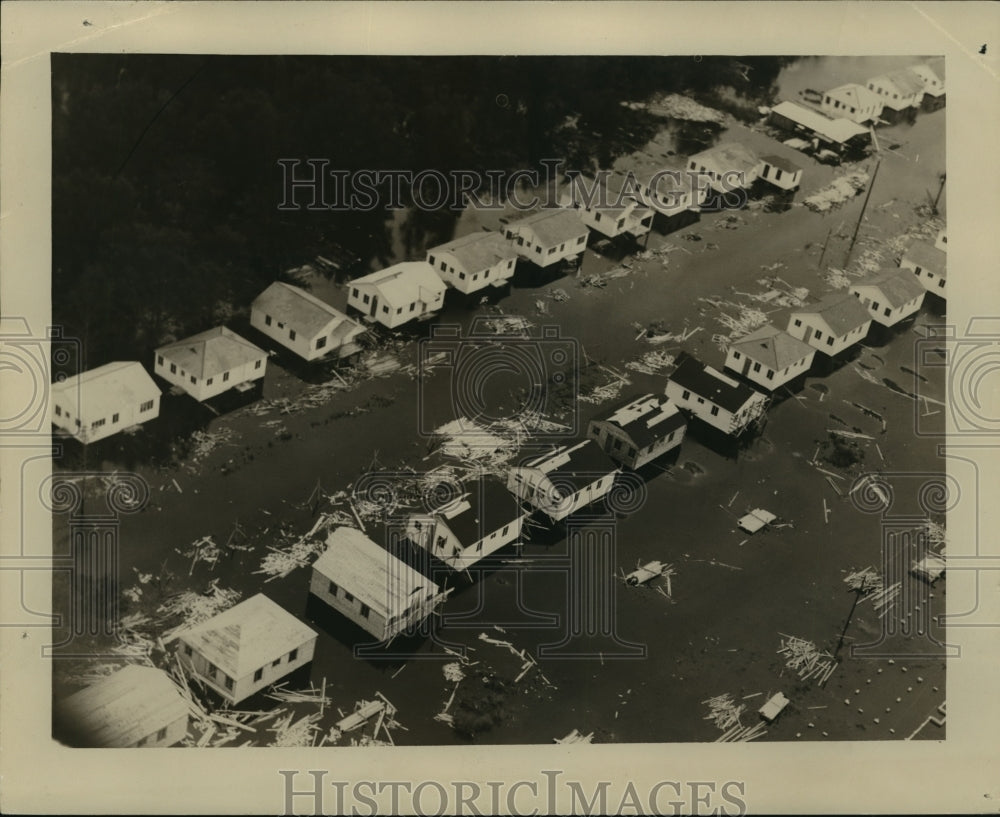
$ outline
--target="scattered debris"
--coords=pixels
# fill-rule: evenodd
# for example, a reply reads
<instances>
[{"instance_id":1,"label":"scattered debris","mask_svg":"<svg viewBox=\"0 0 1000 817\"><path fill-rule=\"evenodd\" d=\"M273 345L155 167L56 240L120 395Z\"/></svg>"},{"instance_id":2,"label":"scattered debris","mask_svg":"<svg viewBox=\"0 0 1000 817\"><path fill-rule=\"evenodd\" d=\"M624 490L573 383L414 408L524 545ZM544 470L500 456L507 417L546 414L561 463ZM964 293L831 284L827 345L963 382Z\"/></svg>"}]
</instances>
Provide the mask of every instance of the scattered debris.
<instances>
[{"instance_id":1,"label":"scattered debris","mask_svg":"<svg viewBox=\"0 0 1000 817\"><path fill-rule=\"evenodd\" d=\"M815 212L825 212L835 208L864 191L869 181L869 176L865 171L856 170L835 179L831 184L805 199L803 204Z\"/></svg>"},{"instance_id":2,"label":"scattered debris","mask_svg":"<svg viewBox=\"0 0 1000 817\"><path fill-rule=\"evenodd\" d=\"M563 738L555 738L554 742L560 744L585 743L589 744L593 742L593 732L584 735L575 728Z\"/></svg>"},{"instance_id":3,"label":"scattered debris","mask_svg":"<svg viewBox=\"0 0 1000 817\"><path fill-rule=\"evenodd\" d=\"M797 637L782 634L781 647L776 651L786 657L786 667L796 671L802 681L814 678L820 685L824 685L838 665L837 660L832 655L825 651L820 652L814 643Z\"/></svg>"}]
</instances>

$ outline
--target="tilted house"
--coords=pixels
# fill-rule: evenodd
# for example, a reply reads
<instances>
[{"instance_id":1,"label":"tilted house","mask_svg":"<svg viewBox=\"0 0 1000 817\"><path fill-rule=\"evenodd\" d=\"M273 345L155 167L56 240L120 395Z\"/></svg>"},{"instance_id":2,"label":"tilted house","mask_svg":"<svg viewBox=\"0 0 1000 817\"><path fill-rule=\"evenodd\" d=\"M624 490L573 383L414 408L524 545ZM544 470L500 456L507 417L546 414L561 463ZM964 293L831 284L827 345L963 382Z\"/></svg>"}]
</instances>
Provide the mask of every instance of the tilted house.
<instances>
[{"instance_id":1,"label":"tilted house","mask_svg":"<svg viewBox=\"0 0 1000 817\"><path fill-rule=\"evenodd\" d=\"M683 352L678 358L676 368L669 376L665 390L666 396L680 407L709 425L731 436L738 436L763 417L766 410L768 399L764 394L730 377Z\"/></svg>"},{"instance_id":2,"label":"tilted house","mask_svg":"<svg viewBox=\"0 0 1000 817\"><path fill-rule=\"evenodd\" d=\"M880 117L883 107L883 100L876 92L857 83L850 83L836 87L824 93L820 108L830 116L836 118L841 117L860 124L875 121Z\"/></svg>"},{"instance_id":3,"label":"tilted house","mask_svg":"<svg viewBox=\"0 0 1000 817\"><path fill-rule=\"evenodd\" d=\"M151 748L172 746L180 742L186 735L188 727L188 704L168 675L160 669L132 663L58 703L56 707L56 723L74 746L92 748Z\"/></svg>"},{"instance_id":4,"label":"tilted house","mask_svg":"<svg viewBox=\"0 0 1000 817\"><path fill-rule=\"evenodd\" d=\"M848 293L831 293L815 304L795 310L790 314L787 331L792 336L807 343L815 349L833 357L864 339L869 331L872 319L867 310L858 300Z\"/></svg>"},{"instance_id":5,"label":"tilted house","mask_svg":"<svg viewBox=\"0 0 1000 817\"><path fill-rule=\"evenodd\" d=\"M614 461L633 469L638 469L680 445L686 428L686 419L676 406L664 397L647 394L628 401L617 407L605 418L590 420L588 434Z\"/></svg>"},{"instance_id":6,"label":"tilted house","mask_svg":"<svg viewBox=\"0 0 1000 817\"><path fill-rule=\"evenodd\" d=\"M858 280L850 286L850 292L857 297L866 308L874 321L883 326L889 327L918 312L924 299L926 290L912 271L901 268L888 268Z\"/></svg>"},{"instance_id":7,"label":"tilted house","mask_svg":"<svg viewBox=\"0 0 1000 817\"><path fill-rule=\"evenodd\" d=\"M467 492L425 512L411 515L407 522L407 538L422 547L455 570L464 570L503 547L520 539L524 520L528 514L502 483L490 476L466 483Z\"/></svg>"},{"instance_id":8,"label":"tilted house","mask_svg":"<svg viewBox=\"0 0 1000 817\"><path fill-rule=\"evenodd\" d=\"M447 285L467 294L489 287L499 288L505 286L513 276L518 255L500 233L479 231L428 250L426 260Z\"/></svg>"},{"instance_id":9,"label":"tilted house","mask_svg":"<svg viewBox=\"0 0 1000 817\"><path fill-rule=\"evenodd\" d=\"M653 212L644 205L638 191L638 185L635 179L618 173L604 173L593 179L577 176L572 179L560 202L564 206L575 209L586 226L609 238L627 235L635 239L647 234L652 226Z\"/></svg>"},{"instance_id":10,"label":"tilted house","mask_svg":"<svg viewBox=\"0 0 1000 817\"><path fill-rule=\"evenodd\" d=\"M354 528L338 527L329 534L326 549L313 564L309 592L380 641L385 641L425 620L446 597L432 581Z\"/></svg>"},{"instance_id":11,"label":"tilted house","mask_svg":"<svg viewBox=\"0 0 1000 817\"><path fill-rule=\"evenodd\" d=\"M947 256L946 252L923 240L913 240L903 254L900 263L900 267L911 270L926 290L933 293L942 298L946 298L946 266Z\"/></svg>"},{"instance_id":12,"label":"tilted house","mask_svg":"<svg viewBox=\"0 0 1000 817\"><path fill-rule=\"evenodd\" d=\"M177 637L180 644L178 652L186 668L209 687L231 703L238 703L312 661L318 634L263 594L256 594L202 623L181 632Z\"/></svg>"},{"instance_id":13,"label":"tilted house","mask_svg":"<svg viewBox=\"0 0 1000 817\"><path fill-rule=\"evenodd\" d=\"M442 309L446 284L426 261L414 262L404 262L353 280L349 285L348 304L363 314L367 320L377 321L389 328L394 328L413 320L427 320Z\"/></svg>"},{"instance_id":14,"label":"tilted house","mask_svg":"<svg viewBox=\"0 0 1000 817\"><path fill-rule=\"evenodd\" d=\"M244 391L252 387L254 382L265 377L267 353L225 327L217 327L156 349L154 372L201 402L233 388Z\"/></svg>"},{"instance_id":15,"label":"tilted house","mask_svg":"<svg viewBox=\"0 0 1000 817\"><path fill-rule=\"evenodd\" d=\"M920 106L924 91L924 82L914 71L908 68L903 68L886 73L868 80L867 87L881 98L883 105L883 118L891 120L908 109L915 109Z\"/></svg>"},{"instance_id":16,"label":"tilted house","mask_svg":"<svg viewBox=\"0 0 1000 817\"><path fill-rule=\"evenodd\" d=\"M94 442L158 417L161 392L153 380L140 363L117 361L51 384L49 395L52 409L52 423L83 443Z\"/></svg>"},{"instance_id":17,"label":"tilted house","mask_svg":"<svg viewBox=\"0 0 1000 817\"><path fill-rule=\"evenodd\" d=\"M791 101L782 101L771 110L769 121L772 125L784 131L805 137L810 140L815 148L830 149L841 154L863 152L871 143L871 134L868 128L843 117L832 118L818 111Z\"/></svg>"},{"instance_id":18,"label":"tilted house","mask_svg":"<svg viewBox=\"0 0 1000 817\"><path fill-rule=\"evenodd\" d=\"M504 233L520 257L530 261L543 268L578 256L585 251L589 230L576 212L563 208L552 208L543 210L508 224L504 228Z\"/></svg>"},{"instance_id":19,"label":"tilted house","mask_svg":"<svg viewBox=\"0 0 1000 817\"><path fill-rule=\"evenodd\" d=\"M689 157L687 166L689 171L705 174L709 177L711 187L720 193L740 188L749 189L762 171L760 160L752 150L740 143L730 142L720 144Z\"/></svg>"},{"instance_id":20,"label":"tilted house","mask_svg":"<svg viewBox=\"0 0 1000 817\"><path fill-rule=\"evenodd\" d=\"M944 105L946 101L945 72L945 57L938 57L910 67L910 70L918 76L923 83L924 96L922 102L923 107L930 109L935 109Z\"/></svg>"},{"instance_id":21,"label":"tilted house","mask_svg":"<svg viewBox=\"0 0 1000 817\"><path fill-rule=\"evenodd\" d=\"M507 489L518 498L556 522L563 520L571 514L603 497L610 491L619 470L594 441L586 440L578 443L562 446L549 453L511 467L507 477Z\"/></svg>"},{"instance_id":22,"label":"tilted house","mask_svg":"<svg viewBox=\"0 0 1000 817\"><path fill-rule=\"evenodd\" d=\"M773 154L761 157L761 167L760 178L783 190L792 190L799 187L802 177L802 168L795 163L783 157Z\"/></svg>"},{"instance_id":23,"label":"tilted house","mask_svg":"<svg viewBox=\"0 0 1000 817\"><path fill-rule=\"evenodd\" d=\"M725 368L737 373L769 391L773 391L807 372L813 361L816 349L769 323L753 332L732 342L727 351Z\"/></svg>"},{"instance_id":24,"label":"tilted house","mask_svg":"<svg viewBox=\"0 0 1000 817\"><path fill-rule=\"evenodd\" d=\"M303 289L281 282L274 282L252 302L250 325L307 361L314 361L328 356L341 359L359 352L358 338L367 331L365 327Z\"/></svg>"}]
</instances>

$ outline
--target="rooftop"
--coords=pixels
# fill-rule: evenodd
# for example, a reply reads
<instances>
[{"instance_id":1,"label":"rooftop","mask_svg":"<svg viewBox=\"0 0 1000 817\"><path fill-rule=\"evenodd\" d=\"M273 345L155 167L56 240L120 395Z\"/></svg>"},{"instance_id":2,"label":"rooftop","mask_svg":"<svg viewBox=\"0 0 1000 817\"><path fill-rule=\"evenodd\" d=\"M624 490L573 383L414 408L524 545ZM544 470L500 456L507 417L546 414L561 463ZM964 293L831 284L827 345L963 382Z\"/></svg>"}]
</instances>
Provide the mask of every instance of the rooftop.
<instances>
[{"instance_id":1,"label":"rooftop","mask_svg":"<svg viewBox=\"0 0 1000 817\"><path fill-rule=\"evenodd\" d=\"M443 295L446 287L444 283L431 266L425 260L399 263L379 271L354 279L350 285L365 284L376 287L384 299L394 306L400 306L419 301L427 302L429 297L432 301L436 295Z\"/></svg>"},{"instance_id":2,"label":"rooftop","mask_svg":"<svg viewBox=\"0 0 1000 817\"><path fill-rule=\"evenodd\" d=\"M570 192L566 199L567 203L576 202L582 206L590 199L590 208L616 218L628 210L637 214L644 214L649 212L641 203L638 190L639 186L637 179L620 172L612 172L605 177L601 177L602 183L598 186L598 179L581 176L574 177L570 183Z\"/></svg>"},{"instance_id":3,"label":"rooftop","mask_svg":"<svg viewBox=\"0 0 1000 817\"><path fill-rule=\"evenodd\" d=\"M761 157L761 160L765 163L792 174L798 172L803 168L790 160L775 154L769 154Z\"/></svg>"},{"instance_id":4,"label":"rooftop","mask_svg":"<svg viewBox=\"0 0 1000 817\"><path fill-rule=\"evenodd\" d=\"M665 397L646 394L619 405L604 421L614 424L626 432L637 447L643 448L662 439L678 428L684 427L686 423L684 416L675 405Z\"/></svg>"},{"instance_id":5,"label":"rooftop","mask_svg":"<svg viewBox=\"0 0 1000 817\"><path fill-rule=\"evenodd\" d=\"M669 380L732 413L736 413L752 399L759 396L759 392L744 384L738 382L683 352L678 359L678 364L673 373L669 376Z\"/></svg>"},{"instance_id":6,"label":"rooftop","mask_svg":"<svg viewBox=\"0 0 1000 817\"><path fill-rule=\"evenodd\" d=\"M844 143L857 136L869 133L868 129L856 123L844 118L831 118L815 110L790 101L782 101L772 109L773 113L780 115L818 134L838 143Z\"/></svg>"},{"instance_id":7,"label":"rooftop","mask_svg":"<svg viewBox=\"0 0 1000 817\"><path fill-rule=\"evenodd\" d=\"M826 95L833 96L844 101L849 105L855 106L859 110L862 108L881 103L881 98L874 92L865 86L855 83L848 83L826 91Z\"/></svg>"},{"instance_id":8,"label":"rooftop","mask_svg":"<svg viewBox=\"0 0 1000 817\"><path fill-rule=\"evenodd\" d=\"M217 327L176 342L160 347L155 352L173 362L188 373L200 378L218 375L250 362L266 357L266 352L225 327Z\"/></svg>"},{"instance_id":9,"label":"rooftop","mask_svg":"<svg viewBox=\"0 0 1000 817\"><path fill-rule=\"evenodd\" d=\"M489 268L501 261L515 259L519 256L501 233L480 231L429 249L428 252L433 254L447 252L454 256L467 272L475 272Z\"/></svg>"},{"instance_id":10,"label":"rooftop","mask_svg":"<svg viewBox=\"0 0 1000 817\"><path fill-rule=\"evenodd\" d=\"M51 395L60 399L64 407L67 401L73 402L72 411L75 416L95 419L108 416L126 405L136 405L158 397L161 393L154 381L139 362L129 361L116 361L51 384Z\"/></svg>"},{"instance_id":11,"label":"rooftop","mask_svg":"<svg viewBox=\"0 0 1000 817\"><path fill-rule=\"evenodd\" d=\"M869 286L877 288L882 294L885 301L892 307L899 307L912 301L925 293L925 288L911 271L904 268L895 267L884 269L874 274L858 280L852 286L852 291L857 287Z\"/></svg>"},{"instance_id":12,"label":"rooftop","mask_svg":"<svg viewBox=\"0 0 1000 817\"><path fill-rule=\"evenodd\" d=\"M551 480L570 484L579 490L589 485L600 477L618 471L617 467L595 442L589 440L585 440L576 444L563 446L523 464L523 467L537 468L548 475Z\"/></svg>"},{"instance_id":13,"label":"rooftop","mask_svg":"<svg viewBox=\"0 0 1000 817\"><path fill-rule=\"evenodd\" d=\"M871 82L887 81L896 87L900 92L902 96L907 96L923 92L924 84L921 78L909 68L903 68L888 72L872 79Z\"/></svg>"},{"instance_id":14,"label":"rooftop","mask_svg":"<svg viewBox=\"0 0 1000 817\"><path fill-rule=\"evenodd\" d=\"M468 493L444 506L439 507L433 510L444 517L449 528L464 546L471 545L482 537L500 529L515 521L524 514L516 498L506 489L505 485L494 478L487 476L470 484Z\"/></svg>"},{"instance_id":15,"label":"rooftop","mask_svg":"<svg viewBox=\"0 0 1000 817\"><path fill-rule=\"evenodd\" d=\"M287 323L301 333L310 337L325 329L332 322L336 322L338 326L345 321L349 327L363 328L341 312L303 289L281 282L274 282L253 301L253 308L262 310L280 322Z\"/></svg>"},{"instance_id":16,"label":"rooftop","mask_svg":"<svg viewBox=\"0 0 1000 817\"><path fill-rule=\"evenodd\" d=\"M734 142L720 144L691 156L690 160L696 160L706 166L714 163L720 171L743 171L750 170L756 166L759 160L755 153L743 144Z\"/></svg>"},{"instance_id":17,"label":"rooftop","mask_svg":"<svg viewBox=\"0 0 1000 817\"><path fill-rule=\"evenodd\" d=\"M549 247L558 245L569 240L575 240L582 235L586 235L589 231L576 213L564 208L548 208L508 224L508 228L513 229L524 226L529 226L543 246Z\"/></svg>"},{"instance_id":18,"label":"rooftop","mask_svg":"<svg viewBox=\"0 0 1000 817\"><path fill-rule=\"evenodd\" d=\"M751 359L762 364L775 371L780 371L800 361L814 353L814 348L770 324L766 325L744 337L733 342L730 346Z\"/></svg>"},{"instance_id":19,"label":"rooftop","mask_svg":"<svg viewBox=\"0 0 1000 817\"><path fill-rule=\"evenodd\" d=\"M913 240L903 254L903 259L910 260L916 265L942 276L946 276L946 262L947 256L946 252L937 248L931 243L921 240Z\"/></svg>"},{"instance_id":20,"label":"rooftop","mask_svg":"<svg viewBox=\"0 0 1000 817\"><path fill-rule=\"evenodd\" d=\"M792 315L815 314L820 315L836 335L841 336L869 322L871 318L867 310L854 296L847 292L835 292L826 296L816 303L793 311Z\"/></svg>"}]
</instances>

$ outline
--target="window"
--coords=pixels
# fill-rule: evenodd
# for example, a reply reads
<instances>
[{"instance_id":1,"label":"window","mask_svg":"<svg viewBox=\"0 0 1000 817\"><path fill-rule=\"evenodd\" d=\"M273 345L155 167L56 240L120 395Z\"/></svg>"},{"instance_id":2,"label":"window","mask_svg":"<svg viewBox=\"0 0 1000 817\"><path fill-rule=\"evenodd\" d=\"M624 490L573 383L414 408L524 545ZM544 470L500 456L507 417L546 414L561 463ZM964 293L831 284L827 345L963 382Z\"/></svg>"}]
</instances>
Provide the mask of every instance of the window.
<instances>
[{"instance_id":1,"label":"window","mask_svg":"<svg viewBox=\"0 0 1000 817\"><path fill-rule=\"evenodd\" d=\"M197 379L194 375L190 376L190 382L193 384L197 384Z\"/></svg>"},{"instance_id":2,"label":"window","mask_svg":"<svg viewBox=\"0 0 1000 817\"><path fill-rule=\"evenodd\" d=\"M428 263L433 266L436 262L434 257L435 256L432 255L428 256Z\"/></svg>"},{"instance_id":3,"label":"window","mask_svg":"<svg viewBox=\"0 0 1000 817\"><path fill-rule=\"evenodd\" d=\"M296 339L296 331L294 330L289 330L289 339L293 341Z\"/></svg>"},{"instance_id":4,"label":"window","mask_svg":"<svg viewBox=\"0 0 1000 817\"><path fill-rule=\"evenodd\" d=\"M776 180L780 180L782 176L782 170L780 169L776 169L775 174L775 178Z\"/></svg>"},{"instance_id":5,"label":"window","mask_svg":"<svg viewBox=\"0 0 1000 817\"><path fill-rule=\"evenodd\" d=\"M167 728L163 727L157 732L156 739L157 741L161 741L165 739L167 734Z\"/></svg>"},{"instance_id":6,"label":"window","mask_svg":"<svg viewBox=\"0 0 1000 817\"><path fill-rule=\"evenodd\" d=\"M62 410L60 406L56 405L55 408L55 412L56 416L61 416L62 414Z\"/></svg>"},{"instance_id":7,"label":"window","mask_svg":"<svg viewBox=\"0 0 1000 817\"><path fill-rule=\"evenodd\" d=\"M690 391L685 389L682 393L682 399L686 400L690 398Z\"/></svg>"},{"instance_id":8,"label":"window","mask_svg":"<svg viewBox=\"0 0 1000 817\"><path fill-rule=\"evenodd\" d=\"M370 296L366 293L363 297L363 303L367 305L370 301Z\"/></svg>"},{"instance_id":9,"label":"window","mask_svg":"<svg viewBox=\"0 0 1000 817\"><path fill-rule=\"evenodd\" d=\"M557 248L553 247L549 249L547 254L549 254L550 255L555 253Z\"/></svg>"},{"instance_id":10,"label":"window","mask_svg":"<svg viewBox=\"0 0 1000 817\"><path fill-rule=\"evenodd\" d=\"M265 317L265 325L267 326L271 326L272 324L272 320L271 316L267 315Z\"/></svg>"},{"instance_id":11,"label":"window","mask_svg":"<svg viewBox=\"0 0 1000 817\"><path fill-rule=\"evenodd\" d=\"M473 281L478 281L478 274L475 274L473 277Z\"/></svg>"},{"instance_id":12,"label":"window","mask_svg":"<svg viewBox=\"0 0 1000 817\"><path fill-rule=\"evenodd\" d=\"M224 372L223 375L223 382L227 382L229 379L229 372Z\"/></svg>"},{"instance_id":13,"label":"window","mask_svg":"<svg viewBox=\"0 0 1000 817\"><path fill-rule=\"evenodd\" d=\"M835 339L831 336L832 337L828 337L826 342L828 346L833 346L834 340Z\"/></svg>"},{"instance_id":14,"label":"window","mask_svg":"<svg viewBox=\"0 0 1000 817\"><path fill-rule=\"evenodd\" d=\"M279 657L272 662L272 667L275 667L280 665L282 659Z\"/></svg>"},{"instance_id":15,"label":"window","mask_svg":"<svg viewBox=\"0 0 1000 817\"><path fill-rule=\"evenodd\" d=\"M945 284L945 279L941 278L938 283L938 287L940 288L944 288Z\"/></svg>"},{"instance_id":16,"label":"window","mask_svg":"<svg viewBox=\"0 0 1000 817\"><path fill-rule=\"evenodd\" d=\"M504 527L501 533L501 535L505 535L507 534L509 529L509 525Z\"/></svg>"},{"instance_id":17,"label":"window","mask_svg":"<svg viewBox=\"0 0 1000 817\"><path fill-rule=\"evenodd\" d=\"M294 662L297 658L298 651L297 649L293 649L289 654L289 662Z\"/></svg>"},{"instance_id":18,"label":"window","mask_svg":"<svg viewBox=\"0 0 1000 817\"><path fill-rule=\"evenodd\" d=\"M447 266L446 264L443 260L440 264L440 268L442 272L447 271Z\"/></svg>"},{"instance_id":19,"label":"window","mask_svg":"<svg viewBox=\"0 0 1000 817\"><path fill-rule=\"evenodd\" d=\"M261 368L263 360L259 359L255 361L254 369L257 370Z\"/></svg>"},{"instance_id":20,"label":"window","mask_svg":"<svg viewBox=\"0 0 1000 817\"><path fill-rule=\"evenodd\" d=\"M345 591L345 597L346 601L351 602L355 601L354 600L354 595L349 592Z\"/></svg>"},{"instance_id":21,"label":"window","mask_svg":"<svg viewBox=\"0 0 1000 817\"><path fill-rule=\"evenodd\" d=\"M118 423L119 421L119 413L114 413L112 417L112 423Z\"/></svg>"},{"instance_id":22,"label":"window","mask_svg":"<svg viewBox=\"0 0 1000 817\"><path fill-rule=\"evenodd\" d=\"M352 297L356 299L359 297L359 292L358 288L353 288Z\"/></svg>"},{"instance_id":23,"label":"window","mask_svg":"<svg viewBox=\"0 0 1000 817\"><path fill-rule=\"evenodd\" d=\"M327 343L327 338L324 336L317 339L316 344L316 349L320 349L325 347Z\"/></svg>"},{"instance_id":24,"label":"window","mask_svg":"<svg viewBox=\"0 0 1000 817\"><path fill-rule=\"evenodd\" d=\"M398 307L400 308L397 308L396 313L398 315L402 313L402 307Z\"/></svg>"},{"instance_id":25,"label":"window","mask_svg":"<svg viewBox=\"0 0 1000 817\"><path fill-rule=\"evenodd\" d=\"M256 670L253 677L253 681L256 682L261 680L263 675L263 668Z\"/></svg>"},{"instance_id":26,"label":"window","mask_svg":"<svg viewBox=\"0 0 1000 817\"><path fill-rule=\"evenodd\" d=\"M224 674L223 678L224 682L224 686L229 690L232 690L234 685L233 679L229 676Z\"/></svg>"},{"instance_id":27,"label":"window","mask_svg":"<svg viewBox=\"0 0 1000 817\"><path fill-rule=\"evenodd\" d=\"M599 222L601 219L601 213L599 212L597 212L595 216L595 221Z\"/></svg>"},{"instance_id":28,"label":"window","mask_svg":"<svg viewBox=\"0 0 1000 817\"><path fill-rule=\"evenodd\" d=\"M766 373L766 378L769 380L773 379L774 374L773 370L768 369Z\"/></svg>"},{"instance_id":29,"label":"window","mask_svg":"<svg viewBox=\"0 0 1000 817\"><path fill-rule=\"evenodd\" d=\"M368 618L370 613L370 609L367 604L362 604L360 610L361 617Z\"/></svg>"},{"instance_id":30,"label":"window","mask_svg":"<svg viewBox=\"0 0 1000 817\"><path fill-rule=\"evenodd\" d=\"M137 741L136 746L139 747L145 746L148 740L148 736L142 738Z\"/></svg>"},{"instance_id":31,"label":"window","mask_svg":"<svg viewBox=\"0 0 1000 817\"><path fill-rule=\"evenodd\" d=\"M704 404L705 402L704 398L700 397L697 397L697 400L698 404Z\"/></svg>"},{"instance_id":32,"label":"window","mask_svg":"<svg viewBox=\"0 0 1000 817\"><path fill-rule=\"evenodd\" d=\"M157 361L158 365L162 366L164 363L164 359L162 355L158 355L160 356L157 356Z\"/></svg>"},{"instance_id":33,"label":"window","mask_svg":"<svg viewBox=\"0 0 1000 817\"><path fill-rule=\"evenodd\" d=\"M630 446L628 449L627 456L631 458L631 457L635 457L636 453L636 449L635 448Z\"/></svg>"},{"instance_id":34,"label":"window","mask_svg":"<svg viewBox=\"0 0 1000 817\"><path fill-rule=\"evenodd\" d=\"M208 378L206 381L206 385L210 387L213 383L214 378Z\"/></svg>"},{"instance_id":35,"label":"window","mask_svg":"<svg viewBox=\"0 0 1000 817\"><path fill-rule=\"evenodd\" d=\"M389 307L385 305L383 305L382 309L384 314L388 314L389 312Z\"/></svg>"},{"instance_id":36,"label":"window","mask_svg":"<svg viewBox=\"0 0 1000 817\"><path fill-rule=\"evenodd\" d=\"M94 421L91 426L93 430L100 427L105 424L105 419L101 417L101 419Z\"/></svg>"},{"instance_id":37,"label":"window","mask_svg":"<svg viewBox=\"0 0 1000 817\"><path fill-rule=\"evenodd\" d=\"M741 353L738 351L733 350L733 356L735 360L740 360L741 358Z\"/></svg>"},{"instance_id":38,"label":"window","mask_svg":"<svg viewBox=\"0 0 1000 817\"><path fill-rule=\"evenodd\" d=\"M285 325L284 323L279 321L276 326L280 329L282 329L286 326Z\"/></svg>"},{"instance_id":39,"label":"window","mask_svg":"<svg viewBox=\"0 0 1000 817\"><path fill-rule=\"evenodd\" d=\"M872 308L877 311L880 307L879 302L873 302L872 304Z\"/></svg>"},{"instance_id":40,"label":"window","mask_svg":"<svg viewBox=\"0 0 1000 817\"><path fill-rule=\"evenodd\" d=\"M584 243L586 237L587 236L583 235L579 237L578 236L577 243L578 245Z\"/></svg>"},{"instance_id":41,"label":"window","mask_svg":"<svg viewBox=\"0 0 1000 817\"><path fill-rule=\"evenodd\" d=\"M415 303L411 303L409 309L409 311L413 312L415 309Z\"/></svg>"},{"instance_id":42,"label":"window","mask_svg":"<svg viewBox=\"0 0 1000 817\"><path fill-rule=\"evenodd\" d=\"M884 315L888 318L891 314L891 309L887 307L884 310Z\"/></svg>"},{"instance_id":43,"label":"window","mask_svg":"<svg viewBox=\"0 0 1000 817\"><path fill-rule=\"evenodd\" d=\"M710 412L712 416L717 416L719 413L719 407L717 406L712 406L711 411L712 412Z\"/></svg>"},{"instance_id":44,"label":"window","mask_svg":"<svg viewBox=\"0 0 1000 817\"><path fill-rule=\"evenodd\" d=\"M466 273L462 272L460 272L459 275L460 280L465 280L466 278Z\"/></svg>"},{"instance_id":45,"label":"window","mask_svg":"<svg viewBox=\"0 0 1000 817\"><path fill-rule=\"evenodd\" d=\"M541 251L542 251L540 246L536 246L535 249L536 253L539 253L540 255Z\"/></svg>"},{"instance_id":46,"label":"window","mask_svg":"<svg viewBox=\"0 0 1000 817\"><path fill-rule=\"evenodd\" d=\"M75 421L75 423L78 428L81 427L81 421L78 417Z\"/></svg>"},{"instance_id":47,"label":"window","mask_svg":"<svg viewBox=\"0 0 1000 817\"><path fill-rule=\"evenodd\" d=\"M761 369L761 363L757 362L755 362L753 366L753 371L756 373L760 371Z\"/></svg>"},{"instance_id":48,"label":"window","mask_svg":"<svg viewBox=\"0 0 1000 817\"><path fill-rule=\"evenodd\" d=\"M802 323L800 319L795 319L794 321L794 325L797 327L801 327Z\"/></svg>"},{"instance_id":49,"label":"window","mask_svg":"<svg viewBox=\"0 0 1000 817\"><path fill-rule=\"evenodd\" d=\"M336 596L338 588L335 582L329 581L328 591L332 596Z\"/></svg>"},{"instance_id":50,"label":"window","mask_svg":"<svg viewBox=\"0 0 1000 817\"><path fill-rule=\"evenodd\" d=\"M170 367L170 371L172 374L177 372L177 369L176 364L171 363Z\"/></svg>"},{"instance_id":51,"label":"window","mask_svg":"<svg viewBox=\"0 0 1000 817\"><path fill-rule=\"evenodd\" d=\"M818 340L819 339L821 339L822 335L821 331L817 329L818 330L814 330L814 338Z\"/></svg>"}]
</instances>

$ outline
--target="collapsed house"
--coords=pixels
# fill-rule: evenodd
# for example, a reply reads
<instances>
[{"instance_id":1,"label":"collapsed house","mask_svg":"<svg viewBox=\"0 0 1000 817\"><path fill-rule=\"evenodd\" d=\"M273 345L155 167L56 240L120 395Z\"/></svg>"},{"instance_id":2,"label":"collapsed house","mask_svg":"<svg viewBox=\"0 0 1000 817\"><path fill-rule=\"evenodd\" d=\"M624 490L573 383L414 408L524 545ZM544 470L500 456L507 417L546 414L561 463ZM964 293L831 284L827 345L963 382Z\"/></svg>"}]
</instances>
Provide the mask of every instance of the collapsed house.
<instances>
[{"instance_id":1,"label":"collapsed house","mask_svg":"<svg viewBox=\"0 0 1000 817\"><path fill-rule=\"evenodd\" d=\"M686 420L677 407L666 398L648 394L630 400L617 407L606 417L589 421L588 434L602 449L607 455L620 464L633 469L638 469L681 444L686 427Z\"/></svg>"},{"instance_id":2,"label":"collapsed house","mask_svg":"<svg viewBox=\"0 0 1000 817\"><path fill-rule=\"evenodd\" d=\"M53 383L49 390L52 423L82 443L90 443L136 427L158 417L161 391L140 363L117 361Z\"/></svg>"}]
</instances>

